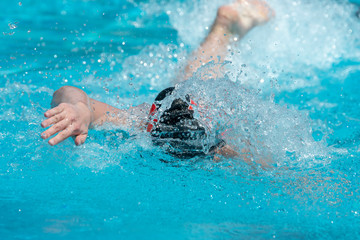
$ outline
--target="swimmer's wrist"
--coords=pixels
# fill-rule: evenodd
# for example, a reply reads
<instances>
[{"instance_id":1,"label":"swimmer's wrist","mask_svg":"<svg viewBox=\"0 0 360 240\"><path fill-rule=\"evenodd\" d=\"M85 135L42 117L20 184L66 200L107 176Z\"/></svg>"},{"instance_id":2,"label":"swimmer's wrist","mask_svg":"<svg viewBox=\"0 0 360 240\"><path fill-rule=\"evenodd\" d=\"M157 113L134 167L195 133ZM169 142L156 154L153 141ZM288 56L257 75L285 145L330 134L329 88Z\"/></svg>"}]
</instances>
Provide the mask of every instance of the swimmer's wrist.
<instances>
[{"instance_id":1,"label":"swimmer's wrist","mask_svg":"<svg viewBox=\"0 0 360 240\"><path fill-rule=\"evenodd\" d=\"M94 110L91 106L92 104L91 100L87 95L87 107L90 113L90 121L89 128L92 127L95 120L95 115Z\"/></svg>"},{"instance_id":2,"label":"swimmer's wrist","mask_svg":"<svg viewBox=\"0 0 360 240\"><path fill-rule=\"evenodd\" d=\"M86 104L82 102L79 102L74 105L79 109L79 113L83 119L83 124L84 122L89 129L91 127L94 120L93 112L91 110L88 104Z\"/></svg>"}]
</instances>

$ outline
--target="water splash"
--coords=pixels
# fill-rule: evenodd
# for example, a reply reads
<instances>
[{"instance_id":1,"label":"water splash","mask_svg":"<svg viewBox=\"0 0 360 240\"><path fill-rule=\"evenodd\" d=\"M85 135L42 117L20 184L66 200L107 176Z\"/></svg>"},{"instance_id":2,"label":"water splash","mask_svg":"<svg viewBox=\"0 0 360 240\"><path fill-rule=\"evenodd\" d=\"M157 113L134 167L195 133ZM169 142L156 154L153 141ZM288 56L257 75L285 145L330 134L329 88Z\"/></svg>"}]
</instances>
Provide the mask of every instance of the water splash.
<instances>
[{"instance_id":1,"label":"water splash","mask_svg":"<svg viewBox=\"0 0 360 240\"><path fill-rule=\"evenodd\" d=\"M359 43L360 21L354 16L357 9L356 5L343 1L309 1L305 0L287 1L272 0L268 3L276 12L276 17L264 26L258 27L253 30L241 41L234 43L232 50L233 54L228 57L233 63L230 70L232 74L228 74L233 81L237 80L240 71L249 78L241 78L242 83L255 88L260 88L264 91L268 91L275 82L278 90L292 90L309 86L320 86L320 81L317 75L322 72L330 73L339 81L343 81L347 77L346 70L334 72L330 71L331 67L341 61L356 61L360 58ZM226 0L206 1L201 0L193 2L185 1L180 2L170 1L152 1L144 8L150 14L155 14L162 10L166 12L173 26L178 30L179 42L184 42L188 48L193 49L199 45L209 30L216 14L216 8L231 1ZM246 69L242 69L242 64L246 64ZM161 9L156 6L161 6Z\"/></svg>"},{"instance_id":2,"label":"water splash","mask_svg":"<svg viewBox=\"0 0 360 240\"><path fill-rule=\"evenodd\" d=\"M222 78L210 79L206 81L201 80L201 72L204 71L206 75L208 67L214 68L215 63L210 63L199 69L194 77L178 85L176 91L172 98L184 97L188 93L194 101L198 104L195 110L195 116L213 131L207 134L214 137L219 134L232 146L239 152L243 149L247 149L252 153L254 162L259 162L267 160L280 166L299 164L309 167L313 164L325 164L328 162L331 150L326 145L325 139L316 142L313 137L312 122L306 112L299 111L289 106L282 106L275 104L272 98L263 98L259 92L246 88L238 82L232 82L228 76ZM171 99L164 101L162 107L167 108L171 103Z\"/></svg>"}]
</instances>

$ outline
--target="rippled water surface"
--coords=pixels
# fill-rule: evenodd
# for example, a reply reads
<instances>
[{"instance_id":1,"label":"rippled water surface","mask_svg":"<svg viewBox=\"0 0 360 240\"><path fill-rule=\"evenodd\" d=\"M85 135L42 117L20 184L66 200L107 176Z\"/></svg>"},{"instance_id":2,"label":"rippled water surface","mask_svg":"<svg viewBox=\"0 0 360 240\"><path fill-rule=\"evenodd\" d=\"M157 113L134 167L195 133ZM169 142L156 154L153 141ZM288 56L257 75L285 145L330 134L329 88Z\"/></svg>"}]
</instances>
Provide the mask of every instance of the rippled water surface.
<instances>
[{"instance_id":1,"label":"rippled water surface","mask_svg":"<svg viewBox=\"0 0 360 240\"><path fill-rule=\"evenodd\" d=\"M202 67L189 81L178 86L176 96L191 94L196 102L207 102L212 110L208 117L225 129L232 129L227 135L229 143L240 149L244 144L243 138L250 142L255 164L251 166L237 159L214 161L209 157L180 161L167 155L159 148L152 146L148 135L136 134L109 126L91 130L86 143L77 148L71 138L52 148L40 137L43 114L49 108L53 92L61 86L70 85L81 88L92 97L121 108L146 102L151 103L159 91L169 86L182 70L187 55L198 46L210 28L217 7L229 1L186 1L81 0L25 1L1 1L0 34L0 239L170 239L357 239L360 233L360 162L360 86L360 20L356 17L359 1L316 1L296 0L292 1L268 0L276 12L276 18L267 24L251 31L243 40L232 44L226 64L221 68L225 75L204 83L197 81L219 64L214 62ZM271 169L261 169L260 161L270 159Z\"/></svg>"}]
</instances>

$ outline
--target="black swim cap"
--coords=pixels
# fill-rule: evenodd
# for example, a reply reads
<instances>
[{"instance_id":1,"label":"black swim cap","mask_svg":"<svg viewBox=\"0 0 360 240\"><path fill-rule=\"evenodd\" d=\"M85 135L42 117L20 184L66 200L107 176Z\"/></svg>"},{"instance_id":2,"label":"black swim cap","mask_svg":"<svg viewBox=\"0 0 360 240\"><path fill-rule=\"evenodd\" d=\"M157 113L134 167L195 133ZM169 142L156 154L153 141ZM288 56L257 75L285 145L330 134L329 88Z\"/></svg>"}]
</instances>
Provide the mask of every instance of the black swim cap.
<instances>
[{"instance_id":1,"label":"black swim cap","mask_svg":"<svg viewBox=\"0 0 360 240\"><path fill-rule=\"evenodd\" d=\"M203 155L205 154L207 134L205 128L198 120L194 118L194 111L192 110L190 97L186 95L184 100L180 98L173 100L170 107L164 111L158 119L154 123L154 128L151 129L150 133L153 138L154 144L165 147L167 152L181 158L191 158L198 155ZM169 96L173 93L174 87L163 90L156 98L155 101L156 110L160 108L162 100Z\"/></svg>"}]
</instances>

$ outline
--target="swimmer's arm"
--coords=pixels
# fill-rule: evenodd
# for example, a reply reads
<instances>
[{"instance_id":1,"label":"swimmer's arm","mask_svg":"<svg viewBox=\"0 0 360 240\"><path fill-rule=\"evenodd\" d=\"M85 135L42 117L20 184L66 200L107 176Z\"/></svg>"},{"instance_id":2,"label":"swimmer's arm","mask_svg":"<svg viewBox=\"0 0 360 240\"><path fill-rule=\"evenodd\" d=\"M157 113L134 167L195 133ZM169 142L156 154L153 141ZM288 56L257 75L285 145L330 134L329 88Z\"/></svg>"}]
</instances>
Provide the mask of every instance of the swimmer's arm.
<instances>
[{"instance_id":1,"label":"swimmer's arm","mask_svg":"<svg viewBox=\"0 0 360 240\"><path fill-rule=\"evenodd\" d=\"M212 78L222 77L223 75L221 68L228 53L228 47L231 40L234 36L228 17L227 11L225 6L225 8L219 8L217 14L216 18L212 26L210 31L203 42L201 44L191 55L189 58L185 68L184 75L178 77L177 82L180 82L188 79L200 68L206 64L212 61L215 63L211 68L211 71L206 70L207 75L201 77L202 80L206 80ZM246 32L245 30L244 33L239 35L238 38L242 38Z\"/></svg>"},{"instance_id":2,"label":"swimmer's arm","mask_svg":"<svg viewBox=\"0 0 360 240\"><path fill-rule=\"evenodd\" d=\"M252 161L253 156L249 148L243 148L240 153L234 150L230 145L226 144L225 146L216 150L216 154L220 155L226 158L239 158L251 166L254 165L254 164L253 159ZM262 161L258 161L258 162L263 169L271 169L271 167L269 164L267 160L260 160ZM215 156L215 161L221 160L219 158Z\"/></svg>"},{"instance_id":3,"label":"swimmer's arm","mask_svg":"<svg viewBox=\"0 0 360 240\"><path fill-rule=\"evenodd\" d=\"M251 157L251 155L247 149L242 149L241 153L238 152L233 149L230 145L226 144L226 145L222 147L217 149L215 153L222 156L226 158L239 158L243 159L246 163L251 164L252 164ZM215 160L217 160L216 158Z\"/></svg>"},{"instance_id":4,"label":"swimmer's arm","mask_svg":"<svg viewBox=\"0 0 360 240\"><path fill-rule=\"evenodd\" d=\"M119 109L105 103L96 100L91 98L89 98L90 103L90 107L93 114L93 119L91 123L90 127L103 125L105 123L109 123L120 126L139 129L144 128L145 124L145 120L147 116L147 111L151 107L144 103L143 104L127 109Z\"/></svg>"},{"instance_id":5,"label":"swimmer's arm","mask_svg":"<svg viewBox=\"0 0 360 240\"><path fill-rule=\"evenodd\" d=\"M52 108L43 114L48 118L41 123L42 128L51 127L44 131L41 135L44 140L56 134L56 136L49 140L49 145L55 145L72 136L75 137L75 144L79 145L85 142L88 133L88 129L94 126L101 125L106 122L126 127L139 126L141 125L141 115L146 113L141 112L142 105L125 110L119 109L93 99L89 98L85 92L75 87L67 86L61 88L54 93L52 102L51 104Z\"/></svg>"},{"instance_id":6,"label":"swimmer's arm","mask_svg":"<svg viewBox=\"0 0 360 240\"><path fill-rule=\"evenodd\" d=\"M127 111L125 110L119 109L105 103L96 100L91 98L82 90L78 88L70 86L64 86L59 89L54 93L53 98L51 104L52 108L57 107L62 104L62 105L66 106L66 104L74 105L78 105L82 112L89 112L89 114L86 114L86 118L91 117L85 120L89 120L89 128L96 126L101 125L107 122L122 125L126 124Z\"/></svg>"}]
</instances>

